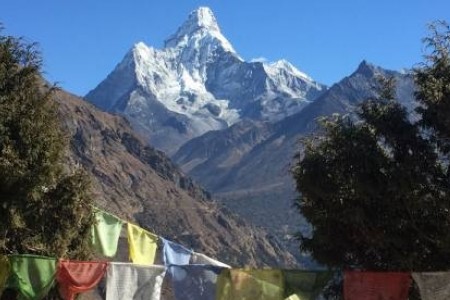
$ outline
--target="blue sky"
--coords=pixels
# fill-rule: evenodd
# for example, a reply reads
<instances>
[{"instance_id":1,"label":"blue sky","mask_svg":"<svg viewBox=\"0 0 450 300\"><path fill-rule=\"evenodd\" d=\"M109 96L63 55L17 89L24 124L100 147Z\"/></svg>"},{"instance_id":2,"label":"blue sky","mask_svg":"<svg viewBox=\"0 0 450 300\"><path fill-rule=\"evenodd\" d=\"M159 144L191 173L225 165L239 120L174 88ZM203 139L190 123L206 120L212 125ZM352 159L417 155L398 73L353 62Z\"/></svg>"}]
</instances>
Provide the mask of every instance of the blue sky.
<instances>
[{"instance_id":1,"label":"blue sky","mask_svg":"<svg viewBox=\"0 0 450 300\"><path fill-rule=\"evenodd\" d=\"M163 41L181 25L191 11L200 6L209 6L215 14L223 33L242 57L247 60L263 57L271 61L284 58L318 81L330 85L350 74L363 59L389 69L409 68L422 61L423 46L421 40L427 33L426 24L437 19L450 21L450 0L308 0L202 0L82 0L72 1L50 0L1 0L0 21L6 29L3 33L25 37L30 41L38 42L44 58L44 70L49 80L59 82L60 86L75 94L84 95L106 77L135 42L142 41L157 48L162 47Z\"/></svg>"}]
</instances>

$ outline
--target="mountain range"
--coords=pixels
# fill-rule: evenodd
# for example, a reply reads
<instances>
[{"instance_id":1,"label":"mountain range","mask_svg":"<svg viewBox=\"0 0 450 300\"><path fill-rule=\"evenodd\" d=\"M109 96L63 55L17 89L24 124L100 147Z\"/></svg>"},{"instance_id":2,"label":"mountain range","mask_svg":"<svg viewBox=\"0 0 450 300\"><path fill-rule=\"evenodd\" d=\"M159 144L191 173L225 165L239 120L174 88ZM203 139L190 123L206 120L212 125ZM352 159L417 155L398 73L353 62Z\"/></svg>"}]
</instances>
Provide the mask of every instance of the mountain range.
<instances>
[{"instance_id":1,"label":"mountain range","mask_svg":"<svg viewBox=\"0 0 450 300\"><path fill-rule=\"evenodd\" d=\"M317 118L338 113L356 117L357 104L366 99L375 97L380 76L395 78L397 96L411 112L415 106L413 94L414 88L412 77L409 73L387 70L363 61L352 74L330 87L320 84L285 60L280 60L272 63L243 60L221 32L215 16L209 8L201 7L191 13L186 21L166 40L162 49L156 49L141 42L134 45L105 80L86 95L85 99L103 110L124 116L149 144L165 152L180 168L211 193L212 197L249 223L264 229L268 234L280 238L282 249L287 249L299 259L298 246L292 242L292 236L299 231L307 232L309 228L300 215L292 206L297 195L290 174L290 168L296 154L301 152L300 138L318 133Z\"/></svg>"},{"instance_id":2,"label":"mountain range","mask_svg":"<svg viewBox=\"0 0 450 300\"><path fill-rule=\"evenodd\" d=\"M307 231L307 226L292 207L293 202L297 195L290 173L291 164L295 161L294 156L301 151L300 138L318 133L317 118L337 113L355 115L357 105L365 99L377 96L373 88L378 84L378 76L393 76L397 82L397 95L410 110L414 109L413 90L413 81L410 75L387 70L362 62L355 72L330 88L326 92L300 112L274 123L259 121L241 122L221 131L212 131L190 141L183 145L172 158L191 176L230 208L254 224L264 227L277 236L289 238L297 230Z\"/></svg>"}]
</instances>

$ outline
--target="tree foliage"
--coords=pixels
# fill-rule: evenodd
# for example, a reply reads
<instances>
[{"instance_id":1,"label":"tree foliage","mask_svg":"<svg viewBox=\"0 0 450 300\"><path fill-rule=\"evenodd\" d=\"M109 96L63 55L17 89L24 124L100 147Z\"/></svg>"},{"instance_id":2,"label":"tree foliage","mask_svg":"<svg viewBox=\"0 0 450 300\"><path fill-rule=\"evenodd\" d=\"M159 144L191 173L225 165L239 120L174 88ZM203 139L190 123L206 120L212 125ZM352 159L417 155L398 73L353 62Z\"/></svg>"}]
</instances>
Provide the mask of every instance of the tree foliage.
<instances>
[{"instance_id":1,"label":"tree foliage","mask_svg":"<svg viewBox=\"0 0 450 300\"><path fill-rule=\"evenodd\" d=\"M305 150L294 166L293 173L301 197L296 204L301 212L312 225L312 235L300 234L301 250L310 252L318 262L335 267L355 267L374 270L442 270L450 267L450 188L448 164L450 123L450 61L449 57L450 31L446 25L433 24L431 37L425 40L431 51L423 65L415 70L415 78L417 89L416 97L420 105L417 110L419 121L411 121L409 114L394 98L393 81L387 78L380 83L379 98L366 100L359 108L357 122L345 116L335 116L322 121L324 132L323 137L304 140Z\"/></svg>"},{"instance_id":2,"label":"tree foliage","mask_svg":"<svg viewBox=\"0 0 450 300\"><path fill-rule=\"evenodd\" d=\"M90 254L89 247L90 227L93 221L89 193L89 181L84 173L80 171L69 173L67 166L64 166L64 155L67 148L67 140L61 131L56 104L52 97L55 89L46 85L41 76L41 57L34 44L29 44L22 39L0 35L0 217L0 253L6 254L15 253L31 253L58 257L75 258L85 258Z\"/></svg>"},{"instance_id":3,"label":"tree foliage","mask_svg":"<svg viewBox=\"0 0 450 300\"><path fill-rule=\"evenodd\" d=\"M422 117L420 125L425 128L430 129L433 133L432 139L437 143L439 150L448 155L450 151L450 54L450 27L444 22L438 22L431 25L430 28L432 35L424 39L426 45L429 52L426 56L426 60L422 65L422 67L416 70L416 83L418 87L416 98L423 105L417 109Z\"/></svg>"}]
</instances>

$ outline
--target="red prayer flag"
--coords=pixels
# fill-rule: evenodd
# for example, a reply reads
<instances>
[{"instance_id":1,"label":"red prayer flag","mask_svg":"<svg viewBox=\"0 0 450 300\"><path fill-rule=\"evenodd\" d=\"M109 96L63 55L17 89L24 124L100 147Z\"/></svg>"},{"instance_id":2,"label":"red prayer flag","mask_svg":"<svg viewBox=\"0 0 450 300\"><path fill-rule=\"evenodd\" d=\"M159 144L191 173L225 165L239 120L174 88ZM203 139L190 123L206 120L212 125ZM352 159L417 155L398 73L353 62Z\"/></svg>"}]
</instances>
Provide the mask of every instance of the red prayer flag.
<instances>
[{"instance_id":1,"label":"red prayer flag","mask_svg":"<svg viewBox=\"0 0 450 300\"><path fill-rule=\"evenodd\" d=\"M351 271L344 271L344 300L404 300L408 299L408 295L411 284L411 278L410 273L390 272L373 272Z\"/></svg>"},{"instance_id":2,"label":"red prayer flag","mask_svg":"<svg viewBox=\"0 0 450 300\"><path fill-rule=\"evenodd\" d=\"M94 288L103 277L106 271L107 266L107 262L95 262L91 261L87 262L78 261L60 260L58 263L56 278L59 284L59 291L62 297L66 300L74 300L77 293L79 293L88 291Z\"/></svg>"}]
</instances>

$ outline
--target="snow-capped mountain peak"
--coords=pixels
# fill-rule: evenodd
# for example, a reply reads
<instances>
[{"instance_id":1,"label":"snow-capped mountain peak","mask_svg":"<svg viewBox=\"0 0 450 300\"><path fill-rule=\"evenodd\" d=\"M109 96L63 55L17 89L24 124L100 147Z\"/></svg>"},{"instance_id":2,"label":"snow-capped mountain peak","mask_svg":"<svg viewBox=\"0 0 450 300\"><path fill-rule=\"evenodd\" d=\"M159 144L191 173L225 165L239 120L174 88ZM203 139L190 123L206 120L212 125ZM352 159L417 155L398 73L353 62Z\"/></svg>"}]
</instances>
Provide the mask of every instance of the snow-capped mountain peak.
<instances>
[{"instance_id":1,"label":"snow-capped mountain peak","mask_svg":"<svg viewBox=\"0 0 450 300\"><path fill-rule=\"evenodd\" d=\"M209 30L220 31L217 21L213 13L210 8L206 7L199 7L198 9L194 11L189 15L188 19L182 27L189 30L194 30L201 27L205 28Z\"/></svg>"},{"instance_id":2,"label":"snow-capped mountain peak","mask_svg":"<svg viewBox=\"0 0 450 300\"><path fill-rule=\"evenodd\" d=\"M171 43L178 38L184 36L190 36L201 30L211 32L220 33L220 29L216 19L212 11L207 7L201 7L191 12L187 20L178 28L177 32L170 37L166 42L166 47L175 46L171 44Z\"/></svg>"},{"instance_id":3,"label":"snow-capped mountain peak","mask_svg":"<svg viewBox=\"0 0 450 300\"><path fill-rule=\"evenodd\" d=\"M157 49L140 42L134 45L108 77L86 96L88 100L102 108L124 114L139 128L149 135L152 144L168 152L172 152L185 142L208 131L224 129L245 118L275 121L297 112L314 99L324 90L324 86L317 83L285 60L269 63L247 62L240 58L229 42L222 34L214 14L208 7L201 7L191 13L187 19L166 42L164 48Z\"/></svg>"},{"instance_id":4,"label":"snow-capped mountain peak","mask_svg":"<svg viewBox=\"0 0 450 300\"><path fill-rule=\"evenodd\" d=\"M201 7L191 12L187 20L180 26L176 32L165 41L165 48L190 48L194 47L199 48L207 48L211 50L215 50L220 47L227 52L235 53L235 51L230 43L222 34L216 19L212 11L207 7Z\"/></svg>"},{"instance_id":5,"label":"snow-capped mountain peak","mask_svg":"<svg viewBox=\"0 0 450 300\"><path fill-rule=\"evenodd\" d=\"M270 63L264 63L265 70L269 73L273 74L274 73L279 73L281 69L282 70L285 70L291 74L300 77L304 78L305 80L312 81L312 78L307 75L299 70L289 62L284 59L283 59Z\"/></svg>"}]
</instances>

